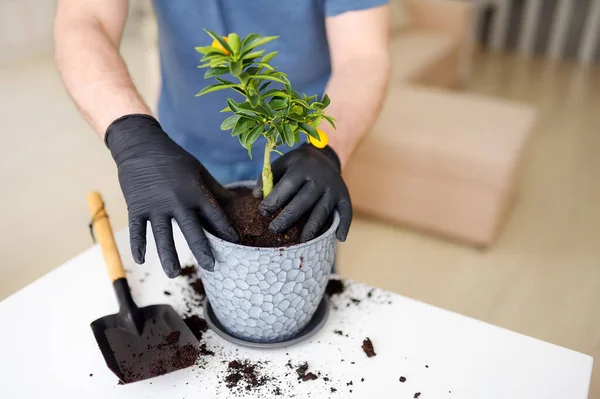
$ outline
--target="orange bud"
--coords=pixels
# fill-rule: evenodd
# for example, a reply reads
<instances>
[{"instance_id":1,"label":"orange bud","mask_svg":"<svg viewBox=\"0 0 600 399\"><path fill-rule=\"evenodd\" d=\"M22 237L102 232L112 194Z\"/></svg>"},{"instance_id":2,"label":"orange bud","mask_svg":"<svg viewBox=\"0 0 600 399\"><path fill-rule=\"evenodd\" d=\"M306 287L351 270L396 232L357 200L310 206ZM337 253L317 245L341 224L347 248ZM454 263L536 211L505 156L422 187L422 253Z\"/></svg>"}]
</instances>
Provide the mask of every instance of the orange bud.
<instances>
[{"instance_id":1,"label":"orange bud","mask_svg":"<svg viewBox=\"0 0 600 399\"><path fill-rule=\"evenodd\" d=\"M328 138L327 134L323 131L319 129L316 129L319 136L319 140L314 138L315 137L309 136L309 142L314 146L318 148L324 148L328 143Z\"/></svg>"},{"instance_id":2,"label":"orange bud","mask_svg":"<svg viewBox=\"0 0 600 399\"><path fill-rule=\"evenodd\" d=\"M221 50L225 55L229 55L229 52L223 47L219 41L215 39L212 43L211 47ZM223 38L228 44L228 38L227 36L223 36Z\"/></svg>"}]
</instances>

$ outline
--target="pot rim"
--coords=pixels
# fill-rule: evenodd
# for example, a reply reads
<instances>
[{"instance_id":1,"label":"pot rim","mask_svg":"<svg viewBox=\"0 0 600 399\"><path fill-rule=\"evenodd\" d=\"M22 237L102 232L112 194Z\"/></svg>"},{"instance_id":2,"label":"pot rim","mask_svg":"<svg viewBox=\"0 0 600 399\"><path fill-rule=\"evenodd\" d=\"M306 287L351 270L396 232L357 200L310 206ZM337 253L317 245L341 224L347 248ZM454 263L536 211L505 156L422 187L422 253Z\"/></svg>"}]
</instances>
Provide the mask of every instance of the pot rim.
<instances>
[{"instance_id":1,"label":"pot rim","mask_svg":"<svg viewBox=\"0 0 600 399\"><path fill-rule=\"evenodd\" d=\"M338 211L334 209L333 216L333 220L329 228L322 234L306 242L290 246L278 247L257 247L238 244L227 241L215 236L205 229L203 228L204 232L208 239L239 249L246 250L250 250L262 252L279 252L282 250L291 250L298 249L310 246L324 239L332 234L335 234L335 231L339 225L340 219ZM251 188L256 184L256 180L245 180L224 185L228 188L243 187Z\"/></svg>"}]
</instances>

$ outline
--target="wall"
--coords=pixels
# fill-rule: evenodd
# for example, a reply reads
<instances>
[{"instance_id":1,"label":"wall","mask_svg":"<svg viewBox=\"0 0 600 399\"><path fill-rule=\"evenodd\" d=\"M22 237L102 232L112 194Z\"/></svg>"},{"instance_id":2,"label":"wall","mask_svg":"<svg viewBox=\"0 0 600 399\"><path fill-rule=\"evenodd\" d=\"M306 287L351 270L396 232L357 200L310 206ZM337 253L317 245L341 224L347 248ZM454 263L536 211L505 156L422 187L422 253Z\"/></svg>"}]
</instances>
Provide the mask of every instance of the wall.
<instances>
[{"instance_id":1,"label":"wall","mask_svg":"<svg viewBox=\"0 0 600 399\"><path fill-rule=\"evenodd\" d=\"M55 11L57 0L0 0L0 65L5 65L34 58L52 55L53 41L53 27ZM151 11L149 0L129 0L129 14L125 32L125 35L139 35L143 26L142 22L147 20Z\"/></svg>"}]
</instances>

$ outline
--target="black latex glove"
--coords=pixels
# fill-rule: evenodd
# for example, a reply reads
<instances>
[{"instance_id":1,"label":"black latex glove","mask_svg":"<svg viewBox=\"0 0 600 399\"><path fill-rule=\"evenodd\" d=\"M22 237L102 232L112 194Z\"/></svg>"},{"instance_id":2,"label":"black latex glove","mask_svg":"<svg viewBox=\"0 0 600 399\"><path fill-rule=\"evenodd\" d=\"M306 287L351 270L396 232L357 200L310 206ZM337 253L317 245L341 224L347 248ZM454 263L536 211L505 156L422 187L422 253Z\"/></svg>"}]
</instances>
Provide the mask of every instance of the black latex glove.
<instances>
[{"instance_id":1,"label":"black latex glove","mask_svg":"<svg viewBox=\"0 0 600 399\"><path fill-rule=\"evenodd\" d=\"M234 242L238 240L238 236L214 198L223 198L229 194L209 173L198 160L175 143L162 129L158 121L151 116L136 114L122 117L113 122L108 128L105 137L105 141L117 165L120 184L128 207L130 239L132 254L136 263L141 264L145 262L147 221L150 221L160 260L163 268L168 277L173 278L179 275L181 268L174 244L172 225L172 218L176 220L189 246L200 266L211 272L214 268L214 258L202 228L202 223L207 223L217 235L228 241Z\"/></svg>"},{"instance_id":2,"label":"black latex glove","mask_svg":"<svg viewBox=\"0 0 600 399\"><path fill-rule=\"evenodd\" d=\"M259 205L259 211L263 216L270 215L284 207L277 217L272 221L269 227L273 233L283 233L297 221L305 212L311 212L308 220L302 231L301 238L303 242L313 239L325 224L333 211L337 209L341 219L336 234L338 240L345 241L351 224L352 216L352 208L348 190L340 173L341 168L339 158L329 146L319 149L309 144L305 144L276 159L272 165L272 170L275 184L273 190ZM253 192L254 196L258 198L262 197L262 180L260 176Z\"/></svg>"}]
</instances>

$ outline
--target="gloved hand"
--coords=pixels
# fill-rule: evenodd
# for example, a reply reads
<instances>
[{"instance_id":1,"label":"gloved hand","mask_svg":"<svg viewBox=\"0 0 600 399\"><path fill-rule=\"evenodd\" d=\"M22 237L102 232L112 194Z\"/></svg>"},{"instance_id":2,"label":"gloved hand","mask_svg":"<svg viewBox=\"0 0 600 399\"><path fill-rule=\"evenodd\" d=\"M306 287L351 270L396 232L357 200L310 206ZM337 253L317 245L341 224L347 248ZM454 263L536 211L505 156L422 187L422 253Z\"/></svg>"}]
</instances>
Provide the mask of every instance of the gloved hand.
<instances>
[{"instance_id":1,"label":"gloved hand","mask_svg":"<svg viewBox=\"0 0 600 399\"><path fill-rule=\"evenodd\" d=\"M271 223L269 227L273 233L282 233L290 227L306 212L311 211L309 218L300 236L303 242L314 239L328 219L333 210L337 209L341 220L336 232L337 239L345 242L352 220L352 208L348 190L340 173L341 169L339 158L330 146L320 149L309 144L305 144L280 157L272 163L272 170L275 184L273 190L259 205L259 211L264 216L272 214L285 205L281 212ZM253 191L254 196L258 198L262 196L262 180L259 176L257 184Z\"/></svg>"},{"instance_id":2,"label":"gloved hand","mask_svg":"<svg viewBox=\"0 0 600 399\"><path fill-rule=\"evenodd\" d=\"M162 129L158 121L149 115L135 114L121 117L112 123L106 131L105 141L117 165L120 184L128 207L131 251L136 263L141 264L145 262L147 221L150 221L162 267L169 278L173 278L179 275L181 269L174 243L172 227L172 217L176 220L189 246L200 266L207 270L212 271L214 267L214 258L202 228L202 223L207 223L217 235L228 241L234 242L238 240L238 236L225 215L214 199L228 196L227 190L218 183L201 164L198 160L175 143Z\"/></svg>"}]
</instances>

